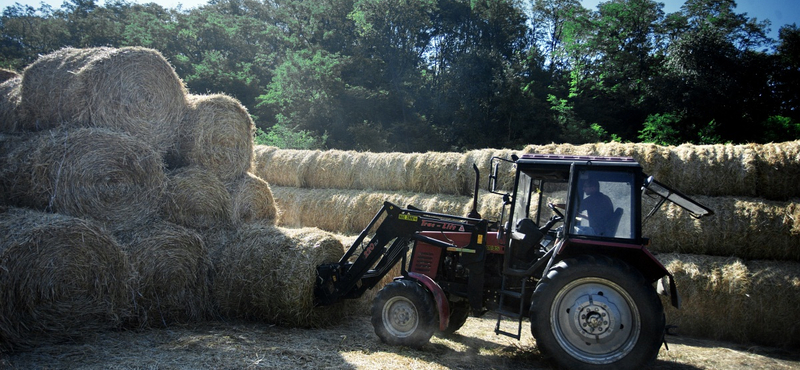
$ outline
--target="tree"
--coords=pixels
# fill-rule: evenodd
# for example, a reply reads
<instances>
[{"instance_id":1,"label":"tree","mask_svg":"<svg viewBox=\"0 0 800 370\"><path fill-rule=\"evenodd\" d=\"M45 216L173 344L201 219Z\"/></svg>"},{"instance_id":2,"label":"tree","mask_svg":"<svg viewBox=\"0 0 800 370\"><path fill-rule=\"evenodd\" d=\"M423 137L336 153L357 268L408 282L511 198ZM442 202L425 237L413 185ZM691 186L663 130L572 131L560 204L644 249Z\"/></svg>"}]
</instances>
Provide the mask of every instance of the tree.
<instances>
[{"instance_id":1,"label":"tree","mask_svg":"<svg viewBox=\"0 0 800 370\"><path fill-rule=\"evenodd\" d=\"M755 48L770 44L765 32L767 24L734 12L735 4L734 0L688 0L682 8L680 16L684 18L688 29L669 46L666 57L666 76L660 87L660 96L664 97L666 111L673 111L680 108L685 112L683 118L676 128L684 141L699 142L699 132L705 132L707 137L719 137L722 141L745 142L754 138L748 132L769 115L761 97L770 94L767 55ZM713 121L716 126L708 126Z\"/></svg>"}]
</instances>

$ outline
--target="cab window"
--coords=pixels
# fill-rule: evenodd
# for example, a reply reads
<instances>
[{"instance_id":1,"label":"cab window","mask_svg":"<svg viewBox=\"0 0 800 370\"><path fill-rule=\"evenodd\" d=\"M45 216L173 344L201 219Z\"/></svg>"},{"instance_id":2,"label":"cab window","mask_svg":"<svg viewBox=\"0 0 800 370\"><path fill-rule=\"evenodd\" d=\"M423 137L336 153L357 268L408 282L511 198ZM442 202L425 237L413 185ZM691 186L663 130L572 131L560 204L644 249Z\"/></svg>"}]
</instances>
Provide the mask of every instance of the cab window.
<instances>
[{"instance_id":1,"label":"cab window","mask_svg":"<svg viewBox=\"0 0 800 370\"><path fill-rule=\"evenodd\" d=\"M632 239L634 227L633 221L634 211L634 174L630 172L612 171L580 170L577 177L577 183L573 191L570 214L575 216L571 224L572 234L585 236Z\"/></svg>"}]
</instances>

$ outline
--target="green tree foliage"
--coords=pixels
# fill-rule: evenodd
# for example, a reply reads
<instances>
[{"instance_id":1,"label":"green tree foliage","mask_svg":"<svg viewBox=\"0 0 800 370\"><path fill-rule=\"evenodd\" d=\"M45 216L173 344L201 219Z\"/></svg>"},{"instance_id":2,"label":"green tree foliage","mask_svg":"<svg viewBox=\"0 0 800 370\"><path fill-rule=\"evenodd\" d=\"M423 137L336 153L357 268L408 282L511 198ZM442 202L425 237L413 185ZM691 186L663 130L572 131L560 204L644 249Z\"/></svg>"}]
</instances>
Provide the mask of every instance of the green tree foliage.
<instances>
[{"instance_id":1,"label":"green tree foliage","mask_svg":"<svg viewBox=\"0 0 800 370\"><path fill-rule=\"evenodd\" d=\"M778 41L766 37L770 24L737 12L735 0L688 0L678 13L665 14L659 0L606 0L595 9L585 9L578 0L214 0L196 9L167 9L152 3L139 4L126 0L67 0L62 7L12 5L4 9L0 18L0 67L21 71L39 56L63 47L140 46L158 49L172 64L191 92L200 94L223 92L237 98L248 108L260 130L259 142L286 147L321 147L381 151L463 150L486 147L517 147L554 142L643 141L664 144L769 141L800 139L800 31L795 24L781 26Z\"/></svg>"},{"instance_id":2,"label":"green tree foliage","mask_svg":"<svg viewBox=\"0 0 800 370\"><path fill-rule=\"evenodd\" d=\"M265 130L258 128L253 142L258 145L264 145L275 146L284 149L324 149L327 135L320 137L314 136L311 132L303 130L296 130L281 124L277 124Z\"/></svg>"}]
</instances>

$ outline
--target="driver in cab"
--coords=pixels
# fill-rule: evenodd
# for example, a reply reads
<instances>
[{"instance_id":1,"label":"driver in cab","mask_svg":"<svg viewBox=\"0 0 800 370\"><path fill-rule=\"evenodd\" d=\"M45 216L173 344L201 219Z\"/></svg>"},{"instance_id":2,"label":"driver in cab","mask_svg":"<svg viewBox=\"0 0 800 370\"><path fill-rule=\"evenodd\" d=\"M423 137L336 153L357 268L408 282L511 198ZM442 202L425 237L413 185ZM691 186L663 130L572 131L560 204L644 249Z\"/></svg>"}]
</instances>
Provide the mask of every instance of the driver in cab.
<instances>
[{"instance_id":1,"label":"driver in cab","mask_svg":"<svg viewBox=\"0 0 800 370\"><path fill-rule=\"evenodd\" d=\"M609 224L613 217L613 204L609 197L600 191L599 181L590 178L585 181L582 187L585 198L580 200L579 214L588 220L588 227L580 227L579 234L583 234L605 236L607 232Z\"/></svg>"}]
</instances>

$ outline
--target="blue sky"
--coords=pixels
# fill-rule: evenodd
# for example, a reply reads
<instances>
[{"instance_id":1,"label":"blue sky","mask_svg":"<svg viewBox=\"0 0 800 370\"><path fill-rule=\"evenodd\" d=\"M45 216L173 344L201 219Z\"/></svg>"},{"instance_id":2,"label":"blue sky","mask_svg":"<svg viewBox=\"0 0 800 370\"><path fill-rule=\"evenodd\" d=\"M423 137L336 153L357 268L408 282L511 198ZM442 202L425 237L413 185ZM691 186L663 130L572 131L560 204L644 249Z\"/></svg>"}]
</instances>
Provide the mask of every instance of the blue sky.
<instances>
[{"instance_id":1,"label":"blue sky","mask_svg":"<svg viewBox=\"0 0 800 370\"><path fill-rule=\"evenodd\" d=\"M760 20L769 19L772 23L770 36L777 39L777 32L781 26L794 23L800 24L800 0L737 0L738 5L736 9L738 13L746 13L750 18L754 17ZM185 10L206 4L209 0L132 0L138 3L144 3L155 2L167 8L176 8L180 3ZM0 10L17 2L22 4L31 5L37 8L42 1L58 9L64 0L0 0ZM665 4L664 10L668 13L677 12L684 3L684 0L662 0L658 1ZM595 10L599 2L608 0L581 0L584 7ZM103 5L104 0L97 1Z\"/></svg>"},{"instance_id":2,"label":"blue sky","mask_svg":"<svg viewBox=\"0 0 800 370\"><path fill-rule=\"evenodd\" d=\"M736 10L737 13L746 13L748 17L755 18L760 21L767 19L771 21L771 30L770 37L777 39L779 30L781 26L795 23L800 25L800 0L736 0L737 5ZM661 0L657 2L664 3L664 11L668 13L678 12L686 0ZM585 8L596 10L599 3L608 0L580 0Z\"/></svg>"}]
</instances>

